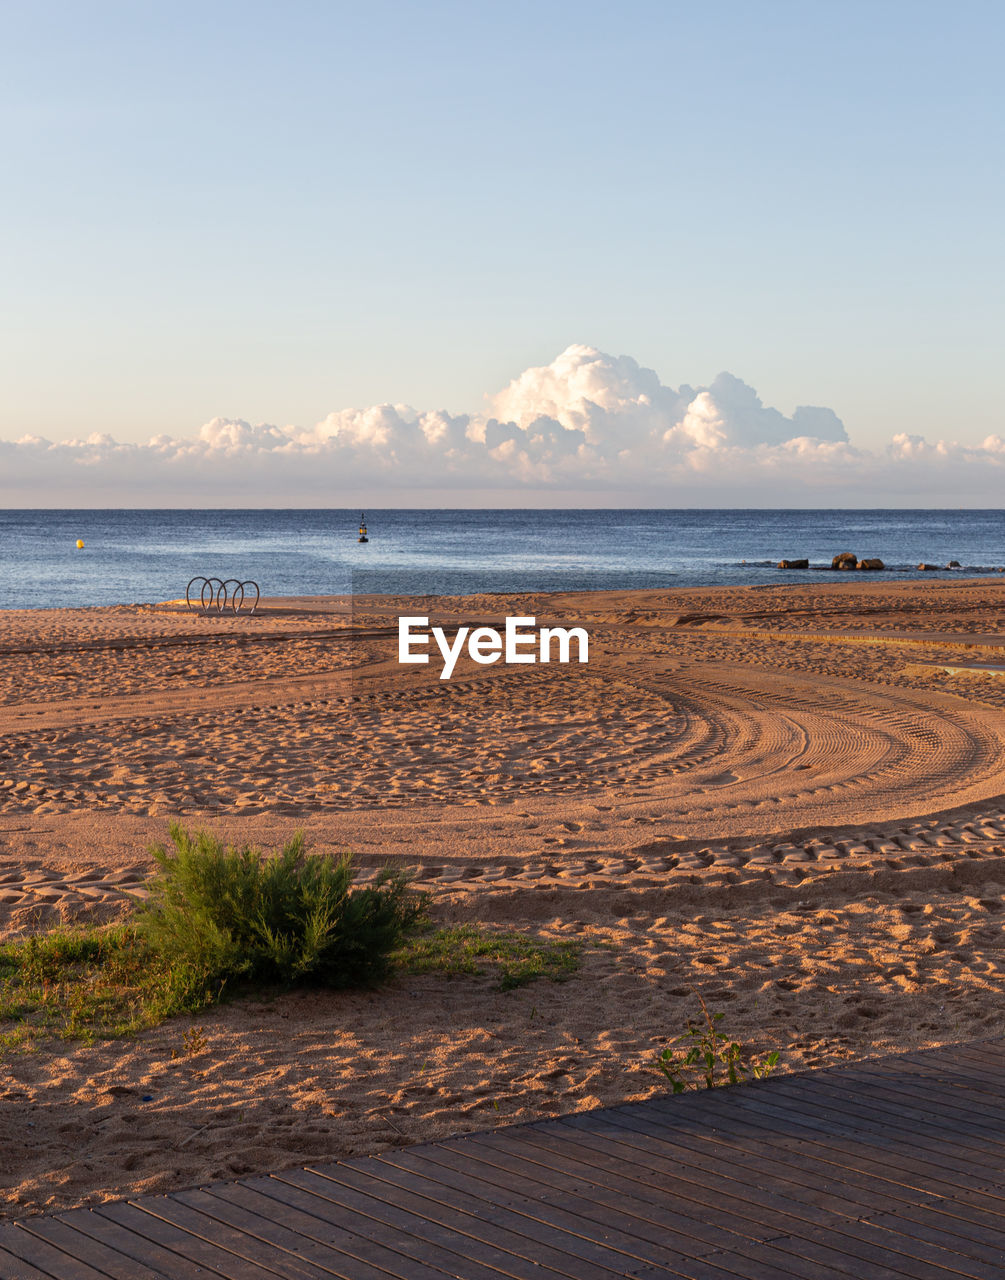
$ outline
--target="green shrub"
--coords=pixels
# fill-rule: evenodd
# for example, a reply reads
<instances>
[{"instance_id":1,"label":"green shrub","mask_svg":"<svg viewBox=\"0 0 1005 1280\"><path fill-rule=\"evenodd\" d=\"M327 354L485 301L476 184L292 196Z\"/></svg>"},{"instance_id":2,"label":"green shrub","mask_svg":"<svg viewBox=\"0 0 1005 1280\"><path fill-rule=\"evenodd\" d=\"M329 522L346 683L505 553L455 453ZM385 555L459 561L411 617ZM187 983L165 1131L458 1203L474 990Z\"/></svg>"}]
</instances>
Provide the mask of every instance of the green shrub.
<instances>
[{"instance_id":1,"label":"green shrub","mask_svg":"<svg viewBox=\"0 0 1005 1280\"><path fill-rule=\"evenodd\" d=\"M169 828L174 850L156 847L152 851L161 870L150 886L152 895L137 917L138 931L151 950L168 963L175 1004L181 1008L197 1008L232 983L315 983L335 988L376 983L392 968L391 955L424 915L425 899L409 890L406 875L385 868L372 886L353 889L354 871L350 855L305 857L300 832L276 856L268 857L255 848L225 848L217 838L203 831L192 837L175 823Z\"/></svg>"}]
</instances>

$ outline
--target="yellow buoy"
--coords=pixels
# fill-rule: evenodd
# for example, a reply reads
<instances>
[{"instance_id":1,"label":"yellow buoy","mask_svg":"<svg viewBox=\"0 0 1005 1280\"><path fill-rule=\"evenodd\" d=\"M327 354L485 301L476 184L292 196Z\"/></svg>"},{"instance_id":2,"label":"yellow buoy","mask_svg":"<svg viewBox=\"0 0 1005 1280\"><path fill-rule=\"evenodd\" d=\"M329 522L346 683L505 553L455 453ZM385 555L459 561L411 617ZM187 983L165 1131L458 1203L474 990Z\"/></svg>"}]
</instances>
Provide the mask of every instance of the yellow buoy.
<instances>
[{"instance_id":1,"label":"yellow buoy","mask_svg":"<svg viewBox=\"0 0 1005 1280\"><path fill-rule=\"evenodd\" d=\"M82 539L78 539L76 542L77 549L84 549L85 544Z\"/></svg>"}]
</instances>

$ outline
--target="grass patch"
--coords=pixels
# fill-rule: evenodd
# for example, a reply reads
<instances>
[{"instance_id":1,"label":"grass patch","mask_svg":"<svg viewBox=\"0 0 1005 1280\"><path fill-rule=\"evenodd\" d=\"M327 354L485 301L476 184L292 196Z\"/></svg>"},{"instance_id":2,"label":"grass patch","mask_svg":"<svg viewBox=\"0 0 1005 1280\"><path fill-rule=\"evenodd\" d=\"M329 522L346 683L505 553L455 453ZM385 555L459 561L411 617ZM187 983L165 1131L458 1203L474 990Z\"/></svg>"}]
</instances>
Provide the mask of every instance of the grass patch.
<instances>
[{"instance_id":1,"label":"grass patch","mask_svg":"<svg viewBox=\"0 0 1005 1280\"><path fill-rule=\"evenodd\" d=\"M0 945L0 1047L26 1046L39 1037L49 1035L90 1040L96 1035L113 1036L132 1033L162 1020L173 1012L169 969L153 954L132 925L121 925L106 929L62 930Z\"/></svg>"},{"instance_id":2,"label":"grass patch","mask_svg":"<svg viewBox=\"0 0 1005 1280\"><path fill-rule=\"evenodd\" d=\"M0 1047L29 1046L36 1039L50 1035L88 1039L133 1033L183 1011L194 1013L230 993L257 988L315 984L330 988L375 985L390 976L403 943L425 918L426 898L409 890L406 875L385 869L372 885L354 889L351 856L305 858L300 834L272 858L253 848L228 849L207 832L191 837L178 826L171 826L172 852L160 846L152 850L160 868L147 901L128 924L104 928L59 930L0 945Z\"/></svg>"},{"instance_id":3,"label":"grass patch","mask_svg":"<svg viewBox=\"0 0 1005 1280\"><path fill-rule=\"evenodd\" d=\"M515 932L490 932L468 925L437 929L411 939L396 953L396 960L404 971L414 973L437 973L447 976L470 975L497 970L501 989L510 990L541 978L560 981L570 978L579 968L580 946L574 941L550 941Z\"/></svg>"},{"instance_id":4,"label":"grass patch","mask_svg":"<svg viewBox=\"0 0 1005 1280\"><path fill-rule=\"evenodd\" d=\"M579 967L579 944L466 925L418 932L425 921L426 898L410 890L405 875L386 869L371 886L354 887L352 857L306 857L299 834L273 857L252 848L228 849L206 832L191 835L172 825L172 849L154 848L159 871L150 886L151 896L128 923L108 927L63 929L0 945L0 1048L29 1048L35 1041L52 1036L85 1040L133 1034L182 1012L194 1013L230 994L313 984L330 988L376 985L396 971L448 976L497 972L501 989L509 990L542 978L560 981L573 975Z\"/></svg>"},{"instance_id":5,"label":"grass patch","mask_svg":"<svg viewBox=\"0 0 1005 1280\"><path fill-rule=\"evenodd\" d=\"M261 984L236 979L206 983L204 968L197 971L202 980L193 984L192 975L183 969L181 980L171 958L155 948L149 936L136 923L89 929L64 929L0 945L0 1049L29 1049L37 1041L50 1037L85 1041L134 1034L181 1012L195 1013L229 994L238 995ZM544 940L516 932L490 932L467 925L433 930L407 940L388 954L379 971L454 976L496 973L501 990L510 990L540 979L564 981L579 969L580 947L577 942ZM276 980L272 987L298 985Z\"/></svg>"}]
</instances>

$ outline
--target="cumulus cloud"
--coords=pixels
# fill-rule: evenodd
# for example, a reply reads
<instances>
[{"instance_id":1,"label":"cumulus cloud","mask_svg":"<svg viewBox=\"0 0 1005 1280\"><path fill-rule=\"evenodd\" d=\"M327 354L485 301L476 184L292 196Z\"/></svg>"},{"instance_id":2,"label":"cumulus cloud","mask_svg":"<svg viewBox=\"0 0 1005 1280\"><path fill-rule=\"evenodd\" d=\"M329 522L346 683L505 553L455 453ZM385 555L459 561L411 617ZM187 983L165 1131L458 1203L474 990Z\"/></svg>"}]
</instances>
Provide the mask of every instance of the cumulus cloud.
<instances>
[{"instance_id":1,"label":"cumulus cloud","mask_svg":"<svg viewBox=\"0 0 1005 1280\"><path fill-rule=\"evenodd\" d=\"M571 345L549 365L526 370L490 400L495 417L526 429L539 419L551 419L570 431L581 431L591 443L603 439L606 426L615 419L625 430L654 427L661 421L677 417L687 400L690 387L677 392L661 384L656 374L627 356L613 357L588 346Z\"/></svg>"},{"instance_id":2,"label":"cumulus cloud","mask_svg":"<svg viewBox=\"0 0 1005 1280\"><path fill-rule=\"evenodd\" d=\"M866 505L997 502L1005 459L1005 440L994 434L976 448L899 433L878 454L854 448L833 409L801 406L789 416L763 403L753 388L731 373L721 373L706 387L671 387L628 356L612 356L587 346L573 344L547 365L527 369L488 400L488 413L454 415L394 403L335 411L311 427L253 424L242 419L214 418L190 436L157 435L144 444L121 443L104 434L55 442L32 436L0 444L0 499L8 505L273 505L339 505L363 494L369 504L465 502L546 505L549 494L566 502L654 505Z\"/></svg>"},{"instance_id":3,"label":"cumulus cloud","mask_svg":"<svg viewBox=\"0 0 1005 1280\"><path fill-rule=\"evenodd\" d=\"M940 440L932 444L919 435L900 433L894 435L886 450L890 457L905 461L922 461L940 459L950 462L974 463L991 461L1005 457L1005 440L994 434L987 436L979 446L971 446Z\"/></svg>"}]
</instances>

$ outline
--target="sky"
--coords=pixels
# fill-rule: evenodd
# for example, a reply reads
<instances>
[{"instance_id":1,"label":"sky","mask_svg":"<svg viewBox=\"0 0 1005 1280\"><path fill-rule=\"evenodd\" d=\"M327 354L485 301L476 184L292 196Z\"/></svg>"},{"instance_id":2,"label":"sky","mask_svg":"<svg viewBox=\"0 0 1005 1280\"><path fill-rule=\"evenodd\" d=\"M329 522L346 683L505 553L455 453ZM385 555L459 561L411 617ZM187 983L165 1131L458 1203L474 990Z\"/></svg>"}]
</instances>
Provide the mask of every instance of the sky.
<instances>
[{"instance_id":1,"label":"sky","mask_svg":"<svg viewBox=\"0 0 1005 1280\"><path fill-rule=\"evenodd\" d=\"M170 505L213 500L187 473L205 458L220 464L215 494L229 505L372 504L387 496L406 505L637 502L643 505L848 505L999 505L1005 459L1000 350L1003 316L1002 8L999 4L777 0L487 3L389 0L272 3L0 2L0 502L4 505Z\"/></svg>"}]
</instances>

